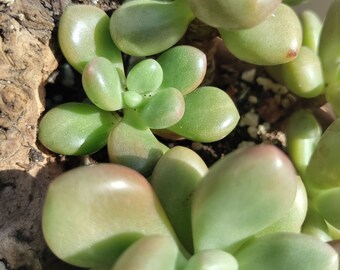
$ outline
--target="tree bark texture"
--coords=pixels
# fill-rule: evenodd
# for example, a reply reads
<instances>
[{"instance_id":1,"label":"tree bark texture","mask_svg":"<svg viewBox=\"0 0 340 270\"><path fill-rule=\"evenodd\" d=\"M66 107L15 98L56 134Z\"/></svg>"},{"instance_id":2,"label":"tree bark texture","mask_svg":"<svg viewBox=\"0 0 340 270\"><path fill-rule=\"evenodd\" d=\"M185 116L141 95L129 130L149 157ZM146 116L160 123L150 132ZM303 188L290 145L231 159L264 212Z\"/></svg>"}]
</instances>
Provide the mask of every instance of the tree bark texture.
<instances>
[{"instance_id":1,"label":"tree bark texture","mask_svg":"<svg viewBox=\"0 0 340 270\"><path fill-rule=\"evenodd\" d=\"M39 119L44 110L45 100L45 86L49 77L58 67L58 61L60 54L55 33L59 18L63 10L72 1L68 0L0 0L0 270L25 269L53 269L51 260L54 260L47 248L41 230L41 210L48 183L56 176L65 170L60 157L50 153L37 142L37 129ZM84 4L94 4L106 11L116 9L116 2L108 0L100 1L79 1ZM67 269L66 265L63 267L58 269Z\"/></svg>"}]
</instances>

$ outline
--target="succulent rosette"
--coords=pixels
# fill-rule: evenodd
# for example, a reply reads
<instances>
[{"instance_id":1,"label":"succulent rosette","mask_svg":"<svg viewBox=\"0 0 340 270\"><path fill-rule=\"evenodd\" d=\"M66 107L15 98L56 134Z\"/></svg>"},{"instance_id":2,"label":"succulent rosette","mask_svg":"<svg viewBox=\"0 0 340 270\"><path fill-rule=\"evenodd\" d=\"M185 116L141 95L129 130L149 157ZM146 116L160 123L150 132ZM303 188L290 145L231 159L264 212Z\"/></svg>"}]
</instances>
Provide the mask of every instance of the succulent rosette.
<instances>
[{"instance_id":1,"label":"succulent rosette","mask_svg":"<svg viewBox=\"0 0 340 270\"><path fill-rule=\"evenodd\" d=\"M123 65L121 53L110 37L110 20L104 11L92 6L82 5L73 5L68 7L61 18L59 28L59 39L62 51L70 64L82 74L82 82L84 90L91 104L81 103L63 104L54 108L45 114L40 123L39 130L39 139L47 148L59 154L72 155L84 155L93 153L108 145L108 151L111 161L131 167L146 175L150 174L155 163L167 149L153 134L153 131L160 133L164 130L195 141L210 142L224 138L234 129L239 119L239 114L231 98L221 89L209 86L199 87L206 74L207 64L205 54L198 49L185 45L172 47L156 57L145 58L131 67L126 75ZM166 2L160 3L155 3L167 6Z\"/></svg>"}]
</instances>

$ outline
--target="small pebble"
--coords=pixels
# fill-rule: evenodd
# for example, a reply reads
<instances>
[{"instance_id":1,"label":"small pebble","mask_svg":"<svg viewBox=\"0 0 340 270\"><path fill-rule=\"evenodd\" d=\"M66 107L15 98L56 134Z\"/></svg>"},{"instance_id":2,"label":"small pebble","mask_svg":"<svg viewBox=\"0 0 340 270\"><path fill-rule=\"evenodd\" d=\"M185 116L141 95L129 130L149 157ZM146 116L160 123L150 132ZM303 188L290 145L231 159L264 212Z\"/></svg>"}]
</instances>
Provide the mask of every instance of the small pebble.
<instances>
[{"instance_id":1,"label":"small pebble","mask_svg":"<svg viewBox=\"0 0 340 270\"><path fill-rule=\"evenodd\" d=\"M250 95L248 98L248 102L252 104L257 104L258 102L258 98L256 96Z\"/></svg>"},{"instance_id":2,"label":"small pebble","mask_svg":"<svg viewBox=\"0 0 340 270\"><path fill-rule=\"evenodd\" d=\"M191 146L194 151L198 151L202 149L203 147L202 143L198 142L193 142Z\"/></svg>"},{"instance_id":3,"label":"small pebble","mask_svg":"<svg viewBox=\"0 0 340 270\"><path fill-rule=\"evenodd\" d=\"M258 128L255 126L249 126L247 130L247 131L250 136L251 137L255 139L259 138L258 137Z\"/></svg>"},{"instance_id":4,"label":"small pebble","mask_svg":"<svg viewBox=\"0 0 340 270\"><path fill-rule=\"evenodd\" d=\"M24 21L25 19L25 15L23 13L19 13L21 14L18 14L18 18L20 21Z\"/></svg>"},{"instance_id":5,"label":"small pebble","mask_svg":"<svg viewBox=\"0 0 340 270\"><path fill-rule=\"evenodd\" d=\"M242 73L241 78L243 80L251 83L255 81L254 80L256 75L256 69L252 69L248 70Z\"/></svg>"},{"instance_id":6,"label":"small pebble","mask_svg":"<svg viewBox=\"0 0 340 270\"><path fill-rule=\"evenodd\" d=\"M262 135L266 134L269 128L263 124L262 124L258 126L258 134Z\"/></svg>"},{"instance_id":7,"label":"small pebble","mask_svg":"<svg viewBox=\"0 0 340 270\"><path fill-rule=\"evenodd\" d=\"M262 86L265 91L273 89L272 88L273 83L274 85L273 81L267 78L263 77L258 77L256 80L256 81L258 84L258 85Z\"/></svg>"},{"instance_id":8,"label":"small pebble","mask_svg":"<svg viewBox=\"0 0 340 270\"><path fill-rule=\"evenodd\" d=\"M248 112L242 116L240 121L239 126L253 126L253 127L258 125L259 121L259 115L257 114L253 111L250 111Z\"/></svg>"}]
</instances>

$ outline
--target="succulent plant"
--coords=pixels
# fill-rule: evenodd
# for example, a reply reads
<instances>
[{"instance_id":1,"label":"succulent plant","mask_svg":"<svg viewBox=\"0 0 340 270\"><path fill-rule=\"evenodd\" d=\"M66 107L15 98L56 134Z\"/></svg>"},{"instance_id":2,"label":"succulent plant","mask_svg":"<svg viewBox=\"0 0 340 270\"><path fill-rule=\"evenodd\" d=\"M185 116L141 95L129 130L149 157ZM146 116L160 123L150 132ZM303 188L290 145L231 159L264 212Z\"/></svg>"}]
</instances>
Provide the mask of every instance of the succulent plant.
<instances>
[{"instance_id":1,"label":"succulent plant","mask_svg":"<svg viewBox=\"0 0 340 270\"><path fill-rule=\"evenodd\" d=\"M166 149L153 135L152 130L160 132L167 129L171 132L196 141L209 142L221 139L229 134L238 122L239 114L231 98L221 89L214 87L199 87L204 78L207 67L205 54L196 48L184 45L171 48L159 55L156 59L152 58L143 59L132 67L126 76L123 67L121 53L110 38L109 29L109 17L102 11L94 7L85 5L68 6L61 19L59 31L59 38L62 50L70 64L82 74L82 83L86 94L91 104L69 103L54 108L45 114L39 125L39 140L49 149L60 154L73 155L81 155L92 154L108 144L108 153L112 162L126 165L148 175L159 158ZM166 1L158 4L167 5ZM139 1L132 1L131 5Z\"/></svg>"},{"instance_id":2,"label":"succulent plant","mask_svg":"<svg viewBox=\"0 0 340 270\"><path fill-rule=\"evenodd\" d=\"M43 211L43 230L46 241L53 252L60 258L73 265L98 269L180 269L206 269L212 267L223 269L288 269L330 269L338 269L338 254L327 244L314 237L299 233L307 211L307 196L291 162L281 150L271 145L261 145L234 151L208 169L198 155L190 149L179 146L173 148L160 158L151 177L150 182L137 172L124 166L112 164L99 164L77 168L65 173L53 180L48 190ZM192 238L188 234L192 230Z\"/></svg>"},{"instance_id":3,"label":"succulent plant","mask_svg":"<svg viewBox=\"0 0 340 270\"><path fill-rule=\"evenodd\" d=\"M340 123L338 118L328 126L323 124L312 109L293 110L285 125L286 153L274 146L265 144L236 150L228 154L209 168L198 154L188 148L177 146L169 148L160 142L156 136L180 137L199 142L214 142L226 137L235 127L239 119L239 113L232 99L222 90L214 86L203 86L202 82L206 73L207 59L203 52L191 46L177 44L195 18L216 29L228 50L239 59L257 66L264 66L268 74L288 88L302 102L328 102L338 117L340 113L339 41L340 0L334 1L323 23L314 12L303 12L299 18L290 6L303 1L238 1L230 0L209 2L196 0L135 0L124 2L109 18L107 14L95 7L84 5L70 5L61 18L59 28L59 42L66 59L82 76L82 84L88 99L81 103L72 102L57 106L45 114L39 125L39 140L49 149L57 153L69 155L83 155L92 154L107 145L110 164L99 164L77 168L64 173L52 181L48 190L43 211L43 232L48 246L61 259L76 266L99 270L145 269L198 270L217 268L223 270L316 269L335 270L339 268L340 215L339 209L340 197L339 174L340 146L338 142ZM123 66L122 53L138 57L138 63Z\"/></svg>"}]
</instances>

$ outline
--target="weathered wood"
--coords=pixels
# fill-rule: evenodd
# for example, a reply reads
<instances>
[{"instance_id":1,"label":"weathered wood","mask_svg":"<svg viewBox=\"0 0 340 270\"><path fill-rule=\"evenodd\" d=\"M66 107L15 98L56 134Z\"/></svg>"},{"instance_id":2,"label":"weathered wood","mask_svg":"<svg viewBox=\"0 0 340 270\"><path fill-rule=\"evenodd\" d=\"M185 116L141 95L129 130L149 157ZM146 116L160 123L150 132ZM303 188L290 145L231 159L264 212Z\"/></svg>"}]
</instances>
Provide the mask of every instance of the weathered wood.
<instances>
[{"instance_id":1,"label":"weathered wood","mask_svg":"<svg viewBox=\"0 0 340 270\"><path fill-rule=\"evenodd\" d=\"M55 259L47 249L41 230L41 210L48 183L56 176L65 171L59 157L48 152L37 142L37 129L39 119L44 110L45 100L45 86L49 76L58 68L58 46L55 34L58 20L63 10L72 1L68 0L0 0L0 269L52 269L52 264ZM108 0L100 1L73 1L78 3L95 4L106 11L114 10L118 2ZM58 269L67 269L63 267Z\"/></svg>"}]
</instances>

